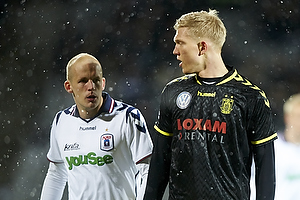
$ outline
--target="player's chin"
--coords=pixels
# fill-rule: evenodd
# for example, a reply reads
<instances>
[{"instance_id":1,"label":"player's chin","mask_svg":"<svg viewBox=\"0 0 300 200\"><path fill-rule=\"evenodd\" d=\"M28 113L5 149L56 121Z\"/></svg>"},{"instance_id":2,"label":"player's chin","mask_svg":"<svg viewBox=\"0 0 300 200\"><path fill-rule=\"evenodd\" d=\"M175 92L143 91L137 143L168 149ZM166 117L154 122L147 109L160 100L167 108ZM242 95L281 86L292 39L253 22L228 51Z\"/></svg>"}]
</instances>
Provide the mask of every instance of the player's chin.
<instances>
[{"instance_id":1,"label":"player's chin","mask_svg":"<svg viewBox=\"0 0 300 200\"><path fill-rule=\"evenodd\" d=\"M91 101L93 100L89 100L87 103L87 107L91 108L95 108L99 106L100 102L101 101L97 101L95 98L95 100Z\"/></svg>"},{"instance_id":2,"label":"player's chin","mask_svg":"<svg viewBox=\"0 0 300 200\"><path fill-rule=\"evenodd\" d=\"M187 75L190 74L194 73L190 71L183 68L182 67L182 72Z\"/></svg>"},{"instance_id":3,"label":"player's chin","mask_svg":"<svg viewBox=\"0 0 300 200\"><path fill-rule=\"evenodd\" d=\"M189 74L189 70L182 66L181 69L182 67L182 72L185 74Z\"/></svg>"}]
</instances>

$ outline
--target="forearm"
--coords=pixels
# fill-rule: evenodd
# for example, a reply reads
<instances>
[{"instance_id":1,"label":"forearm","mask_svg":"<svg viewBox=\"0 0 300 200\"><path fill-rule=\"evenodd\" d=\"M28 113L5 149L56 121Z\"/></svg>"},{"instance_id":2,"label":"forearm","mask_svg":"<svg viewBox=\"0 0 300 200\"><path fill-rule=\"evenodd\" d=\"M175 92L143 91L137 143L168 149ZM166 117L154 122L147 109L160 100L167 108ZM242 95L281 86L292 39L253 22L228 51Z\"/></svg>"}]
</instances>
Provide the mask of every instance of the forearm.
<instances>
[{"instance_id":1,"label":"forearm","mask_svg":"<svg viewBox=\"0 0 300 200\"><path fill-rule=\"evenodd\" d=\"M46 176L44 182L41 194L41 200L60 200L62 197L65 186L67 179L67 175L66 171L64 167L65 167L63 163L58 164L50 163L49 166L49 168Z\"/></svg>"},{"instance_id":2,"label":"forearm","mask_svg":"<svg viewBox=\"0 0 300 200\"><path fill-rule=\"evenodd\" d=\"M161 200L163 196L166 187L168 183L169 172L170 168L170 162L171 154L170 147L172 138L171 137L167 137L160 134L158 134L154 144L154 149L151 160L150 165L147 184L145 193L144 200Z\"/></svg>"},{"instance_id":3,"label":"forearm","mask_svg":"<svg viewBox=\"0 0 300 200\"><path fill-rule=\"evenodd\" d=\"M139 178L137 182L137 200L142 200L144 196L146 187L148 174L149 168L149 163L141 163L137 165L137 167L139 171Z\"/></svg>"},{"instance_id":4,"label":"forearm","mask_svg":"<svg viewBox=\"0 0 300 200\"><path fill-rule=\"evenodd\" d=\"M254 152L255 167L255 171L256 177L255 175L256 191L256 199L259 200L272 200L274 199L275 191L275 186L276 182L275 177L275 162L274 147L274 143L272 142L263 146L255 147Z\"/></svg>"}]
</instances>

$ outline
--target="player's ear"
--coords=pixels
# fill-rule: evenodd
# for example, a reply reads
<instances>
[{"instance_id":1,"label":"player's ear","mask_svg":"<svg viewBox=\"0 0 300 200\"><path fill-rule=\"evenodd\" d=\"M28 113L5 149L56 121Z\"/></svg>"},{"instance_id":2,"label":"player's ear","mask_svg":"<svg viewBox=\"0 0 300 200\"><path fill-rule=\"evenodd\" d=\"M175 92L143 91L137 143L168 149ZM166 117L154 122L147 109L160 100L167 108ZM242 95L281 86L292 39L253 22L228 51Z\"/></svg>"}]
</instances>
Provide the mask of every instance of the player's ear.
<instances>
[{"instance_id":1,"label":"player's ear","mask_svg":"<svg viewBox=\"0 0 300 200\"><path fill-rule=\"evenodd\" d=\"M106 89L105 88L106 80L103 76L102 81L102 90Z\"/></svg>"},{"instance_id":2,"label":"player's ear","mask_svg":"<svg viewBox=\"0 0 300 200\"><path fill-rule=\"evenodd\" d=\"M67 79L64 83L64 87L67 92L69 93L73 93L73 91L69 81Z\"/></svg>"},{"instance_id":3,"label":"player's ear","mask_svg":"<svg viewBox=\"0 0 300 200\"><path fill-rule=\"evenodd\" d=\"M207 43L204 41L202 41L197 44L198 48L198 53L199 51L198 55L200 56L204 54L207 50Z\"/></svg>"}]
</instances>

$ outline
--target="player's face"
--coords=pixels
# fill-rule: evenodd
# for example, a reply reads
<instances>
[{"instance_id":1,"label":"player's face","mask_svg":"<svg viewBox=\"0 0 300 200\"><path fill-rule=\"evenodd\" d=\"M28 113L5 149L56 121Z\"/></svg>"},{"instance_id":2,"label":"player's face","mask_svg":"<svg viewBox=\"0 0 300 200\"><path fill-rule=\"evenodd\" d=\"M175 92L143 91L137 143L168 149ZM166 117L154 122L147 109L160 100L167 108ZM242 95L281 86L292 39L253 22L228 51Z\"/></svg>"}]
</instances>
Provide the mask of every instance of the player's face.
<instances>
[{"instance_id":1,"label":"player's face","mask_svg":"<svg viewBox=\"0 0 300 200\"><path fill-rule=\"evenodd\" d=\"M103 101L102 96L102 92L105 86L105 80L102 76L102 71L99 63L95 63L94 61L89 58L83 59L76 61L71 68L69 73L71 73L70 80L65 82L65 87L68 92L73 94L74 99L80 113L80 116L85 116L88 118L95 116L99 110L101 106Z\"/></svg>"},{"instance_id":2,"label":"player's face","mask_svg":"<svg viewBox=\"0 0 300 200\"><path fill-rule=\"evenodd\" d=\"M177 30L175 35L174 37L175 47L173 51L173 54L177 56L177 60L181 61L179 65L182 69L183 73L186 74L200 72L202 67L202 60L200 55L198 42L192 37L188 34L188 28L184 27L182 27Z\"/></svg>"},{"instance_id":3,"label":"player's face","mask_svg":"<svg viewBox=\"0 0 300 200\"><path fill-rule=\"evenodd\" d=\"M300 137L300 130L299 132L300 128L300 107L298 104L297 106L293 106L295 107L293 108L288 116L286 123L287 127L287 128L295 130L295 131L292 132L297 133L299 134L296 136L295 134L295 137Z\"/></svg>"}]
</instances>

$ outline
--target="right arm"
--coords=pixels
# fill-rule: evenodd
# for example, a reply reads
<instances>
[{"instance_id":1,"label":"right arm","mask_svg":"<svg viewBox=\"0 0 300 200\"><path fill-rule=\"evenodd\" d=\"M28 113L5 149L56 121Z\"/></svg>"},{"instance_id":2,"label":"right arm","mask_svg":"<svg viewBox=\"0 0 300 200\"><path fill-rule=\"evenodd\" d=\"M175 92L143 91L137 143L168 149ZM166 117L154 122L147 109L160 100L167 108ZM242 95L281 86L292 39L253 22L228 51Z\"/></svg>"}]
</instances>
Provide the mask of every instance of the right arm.
<instances>
[{"instance_id":1,"label":"right arm","mask_svg":"<svg viewBox=\"0 0 300 200\"><path fill-rule=\"evenodd\" d=\"M144 200L161 200L163 196L166 187L168 183L169 174L171 159L171 145L172 137L163 135L161 133L157 133L154 139L154 146L153 153L151 159L146 189L144 197Z\"/></svg>"},{"instance_id":2,"label":"right arm","mask_svg":"<svg viewBox=\"0 0 300 200\"><path fill-rule=\"evenodd\" d=\"M64 164L59 151L59 147L55 137L57 124L59 120L61 113L60 111L59 113L57 113L52 123L51 131L50 136L50 148L48 152L47 157L50 162L47 174L45 178L41 194L41 200L60 200L62 197L65 186L68 179L67 170Z\"/></svg>"},{"instance_id":3,"label":"right arm","mask_svg":"<svg viewBox=\"0 0 300 200\"><path fill-rule=\"evenodd\" d=\"M62 197L66 182L67 182L67 172L64 163L56 163L50 162L48 171L46 176L44 182L41 194L41 200L60 200Z\"/></svg>"},{"instance_id":4,"label":"right arm","mask_svg":"<svg viewBox=\"0 0 300 200\"><path fill-rule=\"evenodd\" d=\"M166 86L163 90L161 97L160 108L158 116L158 120L154 127L157 130L153 136L153 151L150 164L146 189L144 197L144 200L161 200L164 194L167 185L169 180L170 169L171 159L171 152L172 154L171 146L173 135L172 130L172 110L170 107L173 103L170 97L170 87Z\"/></svg>"}]
</instances>

